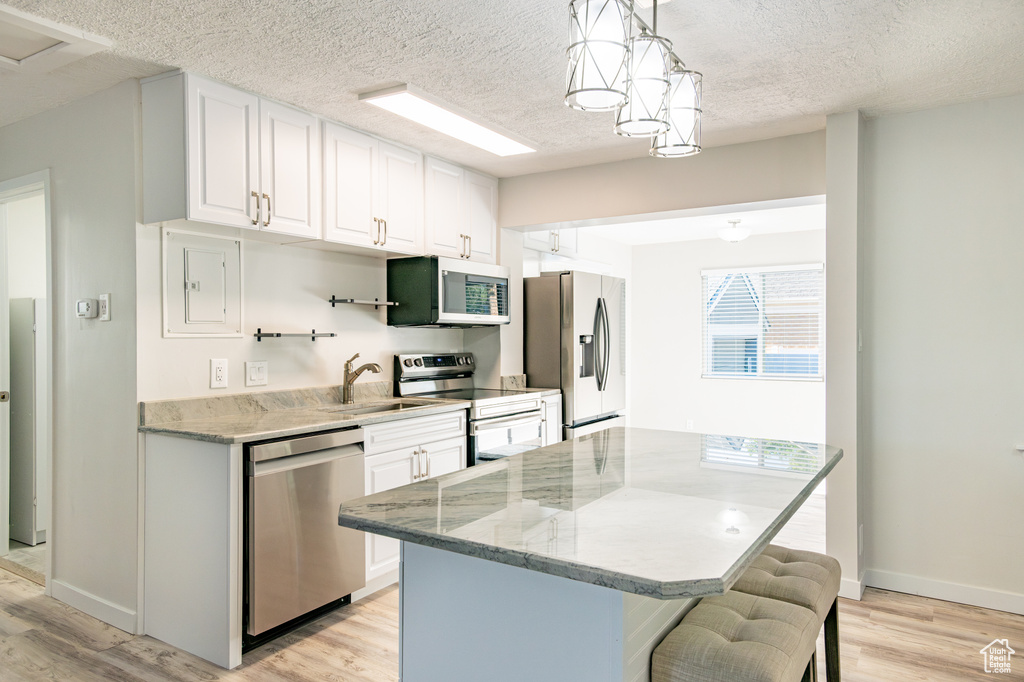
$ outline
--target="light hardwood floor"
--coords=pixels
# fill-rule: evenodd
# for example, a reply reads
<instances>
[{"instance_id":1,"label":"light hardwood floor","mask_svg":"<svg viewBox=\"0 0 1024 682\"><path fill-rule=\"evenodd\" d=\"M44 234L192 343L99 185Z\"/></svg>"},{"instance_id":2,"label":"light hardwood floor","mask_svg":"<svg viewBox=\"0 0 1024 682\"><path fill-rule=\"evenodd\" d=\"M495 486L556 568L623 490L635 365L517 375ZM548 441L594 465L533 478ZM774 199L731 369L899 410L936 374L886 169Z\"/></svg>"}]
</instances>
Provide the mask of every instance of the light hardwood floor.
<instances>
[{"instance_id":1,"label":"light hardwood floor","mask_svg":"<svg viewBox=\"0 0 1024 682\"><path fill-rule=\"evenodd\" d=\"M398 679L398 590L394 587L327 616L294 633L243 656L243 666L229 672L149 637L128 635L43 595L41 587L0 569L0 682L41 680L151 682L314 680L387 682ZM969 680L1024 680L1024 616L1016 615L879 590L868 589L862 602L840 600L840 622L842 677L845 682L949 682ZM1011 675L985 675L979 650L994 639L1008 637L1011 647L1021 652ZM820 679L824 681L824 656L819 655Z\"/></svg>"},{"instance_id":2,"label":"light hardwood floor","mask_svg":"<svg viewBox=\"0 0 1024 682\"><path fill-rule=\"evenodd\" d=\"M0 568L10 571L40 585L46 584L44 579L47 546L44 542L32 547L10 539L9 544L9 553L5 556L0 558Z\"/></svg>"}]
</instances>

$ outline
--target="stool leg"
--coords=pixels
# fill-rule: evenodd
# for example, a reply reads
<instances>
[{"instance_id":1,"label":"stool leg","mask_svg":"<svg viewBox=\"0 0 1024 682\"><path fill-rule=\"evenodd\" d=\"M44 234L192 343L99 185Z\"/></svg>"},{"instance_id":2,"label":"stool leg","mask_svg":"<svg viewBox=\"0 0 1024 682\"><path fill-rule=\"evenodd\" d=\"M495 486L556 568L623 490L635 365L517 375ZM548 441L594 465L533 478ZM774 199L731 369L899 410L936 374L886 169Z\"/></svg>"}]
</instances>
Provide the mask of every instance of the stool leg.
<instances>
[{"instance_id":1,"label":"stool leg","mask_svg":"<svg viewBox=\"0 0 1024 682\"><path fill-rule=\"evenodd\" d=\"M839 656L840 652L838 626L838 597L831 607L824 621L824 638L826 665L826 682L840 682L840 661Z\"/></svg>"},{"instance_id":2,"label":"stool leg","mask_svg":"<svg viewBox=\"0 0 1024 682\"><path fill-rule=\"evenodd\" d=\"M801 682L814 682L813 673L813 667L815 658L813 654L807 666L801 679Z\"/></svg>"}]
</instances>

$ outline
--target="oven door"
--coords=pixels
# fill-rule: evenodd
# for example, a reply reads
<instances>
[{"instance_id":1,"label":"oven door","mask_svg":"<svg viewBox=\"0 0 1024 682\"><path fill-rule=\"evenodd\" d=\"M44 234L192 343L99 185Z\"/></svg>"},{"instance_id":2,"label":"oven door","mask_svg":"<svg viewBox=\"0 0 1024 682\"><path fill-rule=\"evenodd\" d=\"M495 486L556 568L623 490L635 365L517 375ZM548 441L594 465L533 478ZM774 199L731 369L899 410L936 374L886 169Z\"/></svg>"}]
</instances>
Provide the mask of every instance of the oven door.
<instances>
[{"instance_id":1,"label":"oven door","mask_svg":"<svg viewBox=\"0 0 1024 682\"><path fill-rule=\"evenodd\" d=\"M543 427L542 411L538 410L512 416L472 421L469 426L469 448L468 465L472 466L478 462L494 460L541 447Z\"/></svg>"}]
</instances>

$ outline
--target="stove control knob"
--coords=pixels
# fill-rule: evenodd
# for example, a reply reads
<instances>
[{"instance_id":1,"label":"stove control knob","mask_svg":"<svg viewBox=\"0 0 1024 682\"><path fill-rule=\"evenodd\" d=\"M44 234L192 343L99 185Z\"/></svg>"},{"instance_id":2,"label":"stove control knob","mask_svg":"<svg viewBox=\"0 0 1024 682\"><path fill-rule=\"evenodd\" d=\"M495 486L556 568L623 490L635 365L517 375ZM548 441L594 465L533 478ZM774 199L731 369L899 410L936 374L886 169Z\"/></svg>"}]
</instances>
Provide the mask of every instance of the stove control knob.
<instances>
[{"instance_id":1,"label":"stove control knob","mask_svg":"<svg viewBox=\"0 0 1024 682\"><path fill-rule=\"evenodd\" d=\"M464 365L465 363L465 358L463 357L458 357L457 360L458 365Z\"/></svg>"},{"instance_id":2,"label":"stove control knob","mask_svg":"<svg viewBox=\"0 0 1024 682\"><path fill-rule=\"evenodd\" d=\"M414 362L412 358L406 358L403 362L403 363L406 367L410 367L413 366Z\"/></svg>"},{"instance_id":3,"label":"stove control knob","mask_svg":"<svg viewBox=\"0 0 1024 682\"><path fill-rule=\"evenodd\" d=\"M420 367L424 366L423 365L423 360L420 358L416 358L414 361L415 366Z\"/></svg>"}]
</instances>

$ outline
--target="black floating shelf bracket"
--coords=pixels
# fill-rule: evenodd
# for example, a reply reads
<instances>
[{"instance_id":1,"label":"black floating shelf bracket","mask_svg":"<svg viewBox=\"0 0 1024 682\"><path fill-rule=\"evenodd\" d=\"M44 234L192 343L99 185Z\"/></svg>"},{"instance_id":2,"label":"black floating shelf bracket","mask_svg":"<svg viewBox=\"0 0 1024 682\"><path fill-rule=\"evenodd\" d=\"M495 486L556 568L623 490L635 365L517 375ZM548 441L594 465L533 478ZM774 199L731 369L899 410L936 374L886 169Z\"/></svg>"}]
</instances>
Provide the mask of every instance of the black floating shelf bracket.
<instances>
[{"instance_id":1,"label":"black floating shelf bracket","mask_svg":"<svg viewBox=\"0 0 1024 682\"><path fill-rule=\"evenodd\" d=\"M291 333L263 332L259 327L254 335L258 342L261 342L263 338L299 337L309 337L314 343L318 337L336 337L337 333L327 332L317 333L315 329L308 333Z\"/></svg>"},{"instance_id":2,"label":"black floating shelf bracket","mask_svg":"<svg viewBox=\"0 0 1024 682\"><path fill-rule=\"evenodd\" d=\"M398 306L398 302L382 301L375 297L372 301L368 300L362 300L349 298L345 299L340 299L333 296L328 300L334 308L339 303L347 304L368 305L374 305L375 310L380 308L382 306Z\"/></svg>"}]
</instances>

